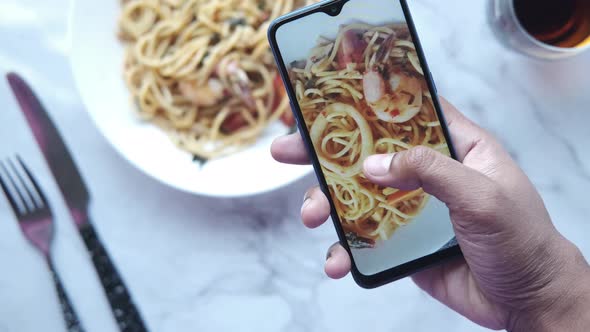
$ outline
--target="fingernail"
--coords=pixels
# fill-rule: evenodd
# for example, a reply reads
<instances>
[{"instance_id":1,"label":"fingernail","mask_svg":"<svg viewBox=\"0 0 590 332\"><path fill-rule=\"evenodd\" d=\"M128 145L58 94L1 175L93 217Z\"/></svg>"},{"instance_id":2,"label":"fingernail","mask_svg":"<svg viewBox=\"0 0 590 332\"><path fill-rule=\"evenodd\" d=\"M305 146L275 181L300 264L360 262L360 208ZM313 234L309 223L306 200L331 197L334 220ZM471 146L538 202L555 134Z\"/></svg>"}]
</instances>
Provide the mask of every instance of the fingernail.
<instances>
[{"instance_id":1,"label":"fingernail","mask_svg":"<svg viewBox=\"0 0 590 332\"><path fill-rule=\"evenodd\" d=\"M309 200L310 197L309 192L306 192L303 199L303 204L305 204L305 202Z\"/></svg>"},{"instance_id":2,"label":"fingernail","mask_svg":"<svg viewBox=\"0 0 590 332\"><path fill-rule=\"evenodd\" d=\"M311 197L306 193L305 197L304 195L304 200L302 204L301 211L302 213L304 209L308 206L311 201Z\"/></svg>"},{"instance_id":3,"label":"fingernail","mask_svg":"<svg viewBox=\"0 0 590 332\"><path fill-rule=\"evenodd\" d=\"M337 246L338 244L339 243L335 243L329 247L326 255L326 261L330 259L332 257L333 253L333 252Z\"/></svg>"},{"instance_id":4,"label":"fingernail","mask_svg":"<svg viewBox=\"0 0 590 332\"><path fill-rule=\"evenodd\" d=\"M371 156L366 159L364 164L366 172L370 175L378 177L384 176L388 174L390 170L391 164L395 154L390 154L388 155L377 155Z\"/></svg>"}]
</instances>

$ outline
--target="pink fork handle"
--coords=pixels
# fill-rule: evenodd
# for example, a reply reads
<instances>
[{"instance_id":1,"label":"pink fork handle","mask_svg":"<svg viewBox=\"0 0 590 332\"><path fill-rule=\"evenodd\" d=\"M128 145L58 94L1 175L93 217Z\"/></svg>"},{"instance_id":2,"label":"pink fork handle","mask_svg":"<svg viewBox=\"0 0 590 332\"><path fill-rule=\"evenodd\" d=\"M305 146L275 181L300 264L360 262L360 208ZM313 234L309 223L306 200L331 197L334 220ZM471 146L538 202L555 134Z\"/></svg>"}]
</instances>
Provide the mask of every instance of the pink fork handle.
<instances>
[{"instance_id":1,"label":"pink fork handle","mask_svg":"<svg viewBox=\"0 0 590 332\"><path fill-rule=\"evenodd\" d=\"M88 220L80 227L80 232L90 254L96 271L98 275L110 305L112 312L121 332L146 332L148 331L122 279L95 231Z\"/></svg>"},{"instance_id":2,"label":"pink fork handle","mask_svg":"<svg viewBox=\"0 0 590 332\"><path fill-rule=\"evenodd\" d=\"M61 307L68 332L83 332L85 331L81 324L77 314L74 309L69 298L66 293L62 283L56 270L51 260L52 259L48 259L48 263L51 273L58 295Z\"/></svg>"}]
</instances>

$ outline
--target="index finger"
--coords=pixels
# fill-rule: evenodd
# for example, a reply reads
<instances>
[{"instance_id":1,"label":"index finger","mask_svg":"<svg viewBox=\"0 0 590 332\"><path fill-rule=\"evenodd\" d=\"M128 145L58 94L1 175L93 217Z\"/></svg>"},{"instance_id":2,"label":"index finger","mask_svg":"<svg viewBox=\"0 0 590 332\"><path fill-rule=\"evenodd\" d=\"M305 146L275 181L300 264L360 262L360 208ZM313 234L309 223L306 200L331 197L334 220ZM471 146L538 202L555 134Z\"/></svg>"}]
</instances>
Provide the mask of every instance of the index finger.
<instances>
[{"instance_id":1,"label":"index finger","mask_svg":"<svg viewBox=\"0 0 590 332\"><path fill-rule=\"evenodd\" d=\"M299 132L285 136L279 137L272 142L271 151L273 158L282 163L300 165L310 164L311 162L303 141L299 133Z\"/></svg>"}]
</instances>

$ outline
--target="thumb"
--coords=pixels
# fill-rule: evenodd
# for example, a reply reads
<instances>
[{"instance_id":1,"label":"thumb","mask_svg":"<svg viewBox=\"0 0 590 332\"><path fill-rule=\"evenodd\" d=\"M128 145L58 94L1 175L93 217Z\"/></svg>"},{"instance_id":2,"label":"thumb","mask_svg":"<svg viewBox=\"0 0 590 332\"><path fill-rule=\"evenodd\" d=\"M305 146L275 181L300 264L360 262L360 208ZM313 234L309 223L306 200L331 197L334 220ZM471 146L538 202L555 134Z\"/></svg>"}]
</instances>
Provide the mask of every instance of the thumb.
<instances>
[{"instance_id":1,"label":"thumb","mask_svg":"<svg viewBox=\"0 0 590 332\"><path fill-rule=\"evenodd\" d=\"M467 209L464 203L474 201L474 197L483 198L494 192L495 184L491 179L451 158L426 147L415 147L413 149L388 155L375 155L367 158L364 164L364 174L371 182L388 187L392 187L403 190L414 190L421 188L441 201L447 204L450 208L460 206Z\"/></svg>"}]
</instances>

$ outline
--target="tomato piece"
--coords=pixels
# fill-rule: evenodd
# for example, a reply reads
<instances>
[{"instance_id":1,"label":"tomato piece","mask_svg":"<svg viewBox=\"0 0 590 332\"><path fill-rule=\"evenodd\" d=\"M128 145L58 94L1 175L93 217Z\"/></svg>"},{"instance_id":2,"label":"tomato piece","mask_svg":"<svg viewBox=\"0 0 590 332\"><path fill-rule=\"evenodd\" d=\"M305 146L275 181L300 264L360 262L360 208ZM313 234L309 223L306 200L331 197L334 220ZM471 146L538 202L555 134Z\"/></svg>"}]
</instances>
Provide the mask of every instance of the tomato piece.
<instances>
[{"instance_id":1,"label":"tomato piece","mask_svg":"<svg viewBox=\"0 0 590 332\"><path fill-rule=\"evenodd\" d=\"M233 113L226 118L222 124L221 127L222 132L226 134L232 134L241 129L247 126L248 124L247 120L240 114L238 113Z\"/></svg>"},{"instance_id":2,"label":"tomato piece","mask_svg":"<svg viewBox=\"0 0 590 332\"><path fill-rule=\"evenodd\" d=\"M282 101L287 95L285 87L279 74L276 74L273 81L273 87L275 90L275 97L273 101L272 106L271 112L274 113L277 111ZM280 119L282 123L288 127L293 127L296 123L294 116L290 110L281 115Z\"/></svg>"},{"instance_id":3,"label":"tomato piece","mask_svg":"<svg viewBox=\"0 0 590 332\"><path fill-rule=\"evenodd\" d=\"M279 107L282 100L286 95L287 93L281 78L279 74L277 73L274 78L273 82L273 86L275 93L275 97L273 101L272 106L271 112L274 113L278 108Z\"/></svg>"},{"instance_id":4,"label":"tomato piece","mask_svg":"<svg viewBox=\"0 0 590 332\"><path fill-rule=\"evenodd\" d=\"M281 122L290 128L296 125L295 117L294 116L292 112L293 111L286 111L280 118Z\"/></svg>"}]
</instances>

